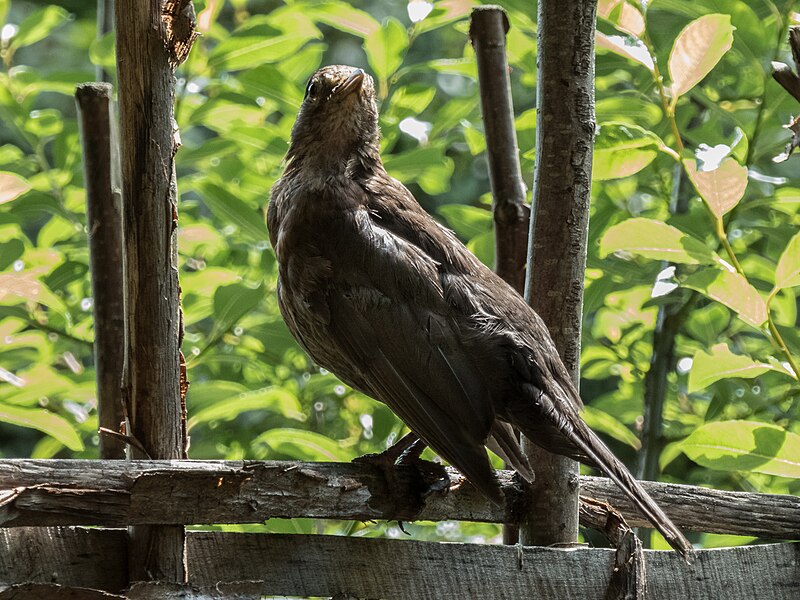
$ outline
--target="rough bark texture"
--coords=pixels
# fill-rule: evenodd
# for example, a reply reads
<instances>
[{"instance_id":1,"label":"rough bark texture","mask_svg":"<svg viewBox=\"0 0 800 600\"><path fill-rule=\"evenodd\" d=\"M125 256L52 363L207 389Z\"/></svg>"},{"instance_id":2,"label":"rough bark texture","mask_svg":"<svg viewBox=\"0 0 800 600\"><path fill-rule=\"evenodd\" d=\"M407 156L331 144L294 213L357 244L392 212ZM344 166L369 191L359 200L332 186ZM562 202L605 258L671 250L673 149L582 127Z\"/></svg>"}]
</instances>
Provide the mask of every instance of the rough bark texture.
<instances>
[{"instance_id":1,"label":"rough bark texture","mask_svg":"<svg viewBox=\"0 0 800 600\"><path fill-rule=\"evenodd\" d=\"M181 405L179 391L179 296L176 242L177 214L174 154L177 149L173 120L174 76L165 42L166 37L161 0L120 0L116 5L117 62L120 96L120 129L124 208L126 328L126 368L123 377L132 436L143 446L150 458L175 459L184 456L181 426ZM132 580L155 579L177 582L185 581L183 558L183 531L181 527L136 529L131 531L130 563Z\"/></svg>"},{"instance_id":2,"label":"rough bark texture","mask_svg":"<svg viewBox=\"0 0 800 600\"><path fill-rule=\"evenodd\" d=\"M562 358L577 385L579 378L580 347L583 291L591 184L592 149L595 127L594 104L594 41L596 0L543 0L538 3L537 143L533 191L533 212L525 297L546 323ZM521 527L524 544L544 545L576 542L578 526L578 465L573 460L549 454L526 440L525 449L536 472L534 505L528 522Z\"/></svg>"},{"instance_id":3,"label":"rough bark texture","mask_svg":"<svg viewBox=\"0 0 800 600\"><path fill-rule=\"evenodd\" d=\"M525 496L512 471L499 472L507 505L500 509L486 500L467 482L445 495L434 494L421 502L419 475L414 467L398 467L396 480L390 488L382 471L368 465L336 463L304 463L273 461L101 461L12 459L0 461L0 525L7 527L85 524L89 525L247 523L258 523L267 519L304 517L367 520L392 519L441 521L447 519L515 524L526 509ZM722 491L684 485L643 482L643 486L682 530L757 536L762 538L800 540L800 498L794 496ZM622 513L630 526L649 526L647 522L615 485L604 478L580 477L581 495L607 502ZM607 518L583 509L593 502L582 501L581 524L607 532ZM464 482L453 469L448 470L453 483Z\"/></svg>"},{"instance_id":4,"label":"rough bark texture","mask_svg":"<svg viewBox=\"0 0 800 600\"><path fill-rule=\"evenodd\" d=\"M490 181L492 190L496 256L495 261L495 271L522 295L524 289L530 208L525 203L525 187L521 174L508 67L505 51L505 36L509 27L508 19L503 9L497 6L483 6L473 10L470 29L470 36L476 55L480 88L481 105L486 139Z\"/></svg>"},{"instance_id":5,"label":"rough bark texture","mask_svg":"<svg viewBox=\"0 0 800 600\"><path fill-rule=\"evenodd\" d=\"M124 359L124 321L121 194L114 172L118 167L118 158L113 139L112 86L105 83L89 83L78 86L75 94L80 122L87 201L87 224L88 228L94 316L94 355L96 372L99 426L117 432L124 418L121 395L121 376ZM121 441L112 437L100 435L100 458L121 459L125 457L125 448Z\"/></svg>"},{"instance_id":6,"label":"rough bark texture","mask_svg":"<svg viewBox=\"0 0 800 600\"><path fill-rule=\"evenodd\" d=\"M603 599L609 587L614 554L612 550L581 548L571 550L425 542L312 535L276 535L206 532L187 533L187 554L189 558L189 586L181 587L160 583L136 584L130 594L131 598L259 598L258 594L286 596L342 596L412 600L459 600L470 598L560 600L564 598ZM797 583L800 579L800 544L778 544L698 551L696 563L688 568L675 552L646 551L648 600L687 598L705 600L727 598L739 600L794 600L797 596ZM23 576L35 583L56 583L66 586L94 587L116 592L125 572L125 558L116 551L124 534L118 530L44 529L0 530L0 539L10 551L0 555L0 582L21 581ZM75 536L85 539L80 549L72 543ZM25 549L32 546L42 550L34 555Z\"/></svg>"}]
</instances>

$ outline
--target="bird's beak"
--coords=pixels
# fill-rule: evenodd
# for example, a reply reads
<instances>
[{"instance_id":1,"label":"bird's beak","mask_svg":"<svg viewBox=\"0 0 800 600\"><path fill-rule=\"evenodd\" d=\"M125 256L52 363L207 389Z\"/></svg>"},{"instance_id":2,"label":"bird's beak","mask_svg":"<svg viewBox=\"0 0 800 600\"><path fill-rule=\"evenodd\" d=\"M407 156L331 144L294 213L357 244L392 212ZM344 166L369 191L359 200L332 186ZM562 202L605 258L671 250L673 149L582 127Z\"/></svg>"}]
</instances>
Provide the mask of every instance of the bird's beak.
<instances>
[{"instance_id":1,"label":"bird's beak","mask_svg":"<svg viewBox=\"0 0 800 600\"><path fill-rule=\"evenodd\" d=\"M354 70L352 74L341 84L334 90L334 94L339 97L343 98L360 89L366 73L360 68Z\"/></svg>"}]
</instances>

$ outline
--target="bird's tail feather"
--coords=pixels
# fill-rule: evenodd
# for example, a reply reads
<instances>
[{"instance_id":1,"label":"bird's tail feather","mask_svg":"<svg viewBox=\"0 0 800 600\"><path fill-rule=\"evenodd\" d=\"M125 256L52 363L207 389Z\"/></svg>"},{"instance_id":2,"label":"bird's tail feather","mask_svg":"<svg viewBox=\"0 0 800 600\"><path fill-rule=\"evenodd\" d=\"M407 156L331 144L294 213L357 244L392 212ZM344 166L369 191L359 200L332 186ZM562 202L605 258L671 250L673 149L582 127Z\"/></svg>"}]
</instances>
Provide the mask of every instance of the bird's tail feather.
<instances>
[{"instance_id":1,"label":"bird's tail feather","mask_svg":"<svg viewBox=\"0 0 800 600\"><path fill-rule=\"evenodd\" d=\"M691 544L622 463L613 454L596 434L575 413L576 419L566 418L555 406L550 398L540 392L537 402L541 410L538 415L546 417L550 424L556 427L572 448L565 448L563 444L556 448L549 448L545 438L559 436L542 436L541 424L528 434L524 426L520 428L533 440L545 448L595 466L605 472L621 489L641 511L674 549L689 563L693 560L694 553Z\"/></svg>"},{"instance_id":2,"label":"bird's tail feather","mask_svg":"<svg viewBox=\"0 0 800 600\"><path fill-rule=\"evenodd\" d=\"M582 422L573 441L580 448L582 452L591 457L596 464L623 490L659 532L663 535L667 542L689 562L693 559L693 549L690 543L683 534L621 462L610 451L595 433Z\"/></svg>"},{"instance_id":3,"label":"bird's tail feather","mask_svg":"<svg viewBox=\"0 0 800 600\"><path fill-rule=\"evenodd\" d=\"M486 443L487 447L501 457L505 462L513 467L528 483L532 483L535 479L535 475L527 459L521 449L516 435L511 425L498 420L496 420L492 427L491 434Z\"/></svg>"}]
</instances>

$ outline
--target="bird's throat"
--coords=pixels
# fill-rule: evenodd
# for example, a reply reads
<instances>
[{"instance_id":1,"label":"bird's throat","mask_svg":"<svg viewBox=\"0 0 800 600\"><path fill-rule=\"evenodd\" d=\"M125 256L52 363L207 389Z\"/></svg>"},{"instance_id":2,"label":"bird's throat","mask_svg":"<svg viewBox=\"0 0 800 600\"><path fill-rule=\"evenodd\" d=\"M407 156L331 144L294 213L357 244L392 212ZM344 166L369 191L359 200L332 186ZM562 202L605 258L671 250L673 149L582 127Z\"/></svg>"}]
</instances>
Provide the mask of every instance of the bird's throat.
<instances>
[{"instance_id":1,"label":"bird's throat","mask_svg":"<svg viewBox=\"0 0 800 600\"><path fill-rule=\"evenodd\" d=\"M384 170L380 156L378 143L357 143L344 148L337 145L333 147L321 144L310 147L306 145L301 146L302 150L298 150L295 144L291 146L287 156L287 162L286 173L302 172L305 176L310 176L321 180L345 177L352 179L359 179Z\"/></svg>"}]
</instances>

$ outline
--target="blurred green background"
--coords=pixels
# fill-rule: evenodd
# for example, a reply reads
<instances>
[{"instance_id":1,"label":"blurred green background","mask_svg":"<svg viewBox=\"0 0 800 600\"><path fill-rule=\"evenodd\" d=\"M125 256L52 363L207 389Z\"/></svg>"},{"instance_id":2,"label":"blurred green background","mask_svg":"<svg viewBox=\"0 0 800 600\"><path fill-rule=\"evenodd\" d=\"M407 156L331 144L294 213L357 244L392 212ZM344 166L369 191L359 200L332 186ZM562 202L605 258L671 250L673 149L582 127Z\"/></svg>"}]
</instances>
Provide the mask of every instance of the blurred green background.
<instances>
[{"instance_id":1,"label":"blurred green background","mask_svg":"<svg viewBox=\"0 0 800 600\"><path fill-rule=\"evenodd\" d=\"M674 357L667 361L662 434L655 441L658 479L727 489L800 494L800 387L791 367L800 353L796 291L800 281L798 157L774 163L791 136L784 126L799 107L769 76L771 60L791 61L786 40L795 2L759 0L652 0L645 16L637 2L601 0L597 63L597 139L586 287L581 386L588 422L634 470L641 441L644 392L659 311L671 326L656 339L675 339ZM382 450L405 430L385 406L355 392L313 364L292 340L278 313L275 296L276 265L263 220L270 187L280 175L289 135L309 75L322 64L341 63L364 67L378 80L384 158L388 172L407 185L424 207L452 229L487 265L493 262L489 183L473 53L467 35L472 0L390 2L195 0L201 36L177 73L176 116L184 145L178 153L180 279L186 328L184 348L191 385L188 397L190 458L340 460ZM98 445L84 185L73 93L76 84L94 79L97 64L114 71L113 34L97 39L95 2L0 1L0 457L96 457ZM530 187L535 156L536 6L522 0L501 3L510 15L508 49L523 176ZM263 525L225 528L401 536L396 524L272 520ZM498 526L449 522L405 526L418 539L498 541ZM694 540L707 547L743 543L752 539L704 534ZM710 173L688 180L696 156ZM696 35L675 42L688 25ZM653 56L663 80L654 75Z\"/></svg>"}]
</instances>

